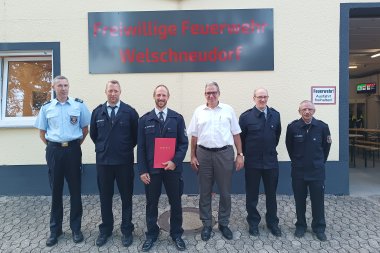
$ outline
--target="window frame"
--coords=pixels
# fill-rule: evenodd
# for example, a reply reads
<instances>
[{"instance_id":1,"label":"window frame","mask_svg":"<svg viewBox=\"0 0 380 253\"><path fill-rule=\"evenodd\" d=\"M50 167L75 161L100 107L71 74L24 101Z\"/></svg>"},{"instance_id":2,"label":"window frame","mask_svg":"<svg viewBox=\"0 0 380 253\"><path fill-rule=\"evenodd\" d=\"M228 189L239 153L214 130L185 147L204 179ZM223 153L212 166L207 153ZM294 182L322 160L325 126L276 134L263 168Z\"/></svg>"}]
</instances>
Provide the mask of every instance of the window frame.
<instances>
[{"instance_id":1,"label":"window frame","mask_svg":"<svg viewBox=\"0 0 380 253\"><path fill-rule=\"evenodd\" d=\"M8 71L3 72L6 66L5 61L9 61L10 58L15 58L20 59L25 57L30 59L33 57L38 57L36 58L47 56L51 57L52 65L52 78L60 74L60 42L36 42L32 43L0 43L0 57L2 58L0 61L0 100L1 98L0 107L0 128L33 128L34 123L36 119L36 116L17 117L5 117L8 85L7 82ZM51 99L54 97L54 92L52 91Z\"/></svg>"},{"instance_id":2,"label":"window frame","mask_svg":"<svg viewBox=\"0 0 380 253\"><path fill-rule=\"evenodd\" d=\"M15 56L8 57L4 57L2 61L3 63L3 70L8 70L3 72L3 89L2 94L4 94L0 108L1 108L0 116L0 120L5 124L9 124L14 125L12 124L17 123L20 125L33 125L34 121L36 120L36 116L11 117L7 117L6 114L7 107L8 93L9 88L8 85L8 76L9 62L11 61L15 62L16 61L44 61L48 60L53 61L51 54L44 54L44 56L40 56L14 57ZM53 89L50 89L51 98L54 97ZM2 57L1 55L0 53L0 57ZM52 74L53 76L53 69Z\"/></svg>"}]
</instances>

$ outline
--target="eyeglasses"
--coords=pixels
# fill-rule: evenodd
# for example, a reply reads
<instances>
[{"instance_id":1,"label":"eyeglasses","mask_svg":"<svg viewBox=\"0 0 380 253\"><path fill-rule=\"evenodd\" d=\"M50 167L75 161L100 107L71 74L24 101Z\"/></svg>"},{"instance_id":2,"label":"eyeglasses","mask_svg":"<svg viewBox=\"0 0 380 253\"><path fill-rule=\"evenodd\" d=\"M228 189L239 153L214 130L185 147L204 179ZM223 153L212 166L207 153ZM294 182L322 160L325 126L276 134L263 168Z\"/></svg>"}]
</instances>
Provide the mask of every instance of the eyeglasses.
<instances>
[{"instance_id":1,"label":"eyeglasses","mask_svg":"<svg viewBox=\"0 0 380 253\"><path fill-rule=\"evenodd\" d=\"M210 95L215 96L219 93L216 91L212 92L205 92L206 97L207 96L212 96Z\"/></svg>"},{"instance_id":2,"label":"eyeglasses","mask_svg":"<svg viewBox=\"0 0 380 253\"><path fill-rule=\"evenodd\" d=\"M268 99L269 96L256 96L254 97L260 100L264 100Z\"/></svg>"},{"instance_id":3,"label":"eyeglasses","mask_svg":"<svg viewBox=\"0 0 380 253\"><path fill-rule=\"evenodd\" d=\"M304 109L300 109L300 111L305 112L310 111L311 112L315 111L315 109L309 108L302 108Z\"/></svg>"}]
</instances>

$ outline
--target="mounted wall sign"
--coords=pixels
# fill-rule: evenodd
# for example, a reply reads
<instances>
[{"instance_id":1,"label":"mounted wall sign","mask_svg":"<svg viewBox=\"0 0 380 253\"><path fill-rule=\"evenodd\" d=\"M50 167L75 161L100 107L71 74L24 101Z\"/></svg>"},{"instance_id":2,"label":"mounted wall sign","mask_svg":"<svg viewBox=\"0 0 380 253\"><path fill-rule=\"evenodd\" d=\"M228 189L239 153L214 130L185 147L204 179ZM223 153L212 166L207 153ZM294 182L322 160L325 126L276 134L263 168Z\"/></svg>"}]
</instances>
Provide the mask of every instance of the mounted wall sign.
<instances>
[{"instance_id":1,"label":"mounted wall sign","mask_svg":"<svg viewBox=\"0 0 380 253\"><path fill-rule=\"evenodd\" d=\"M239 9L237 10L204 10L170 11L118 12L94 12L88 13L89 61L89 73L133 73L156 72L193 72L226 71L253 71L274 70L273 9Z\"/></svg>"},{"instance_id":2,"label":"mounted wall sign","mask_svg":"<svg viewBox=\"0 0 380 253\"><path fill-rule=\"evenodd\" d=\"M315 104L336 104L336 86L312 86L311 89L311 101Z\"/></svg>"}]
</instances>

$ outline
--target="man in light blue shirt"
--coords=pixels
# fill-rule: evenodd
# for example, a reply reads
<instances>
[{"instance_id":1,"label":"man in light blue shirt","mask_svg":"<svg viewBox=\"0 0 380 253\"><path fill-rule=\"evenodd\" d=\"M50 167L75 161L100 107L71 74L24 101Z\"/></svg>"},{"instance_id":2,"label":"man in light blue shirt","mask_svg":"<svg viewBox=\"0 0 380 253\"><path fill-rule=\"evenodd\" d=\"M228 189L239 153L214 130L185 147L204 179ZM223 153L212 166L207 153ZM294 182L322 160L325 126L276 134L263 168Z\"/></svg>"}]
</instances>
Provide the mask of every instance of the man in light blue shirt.
<instances>
[{"instance_id":1,"label":"man in light blue shirt","mask_svg":"<svg viewBox=\"0 0 380 253\"><path fill-rule=\"evenodd\" d=\"M53 81L53 87L57 97L47 102L42 106L34 126L40 130L40 139L47 145L46 150L46 157L49 175L49 179L52 191L52 201L50 223L50 236L45 243L49 248L58 242L58 238L62 233L63 207L62 198L64 178L66 179L70 193L70 202L71 206L70 215L70 227L72 231L73 241L76 243L83 241L83 235L81 231L82 206L81 197L81 158L82 154L80 146L88 133L88 126L90 122L91 114L82 100L76 98L74 99L68 96L69 88L69 83L67 78L63 76L56 76Z\"/></svg>"}]
</instances>

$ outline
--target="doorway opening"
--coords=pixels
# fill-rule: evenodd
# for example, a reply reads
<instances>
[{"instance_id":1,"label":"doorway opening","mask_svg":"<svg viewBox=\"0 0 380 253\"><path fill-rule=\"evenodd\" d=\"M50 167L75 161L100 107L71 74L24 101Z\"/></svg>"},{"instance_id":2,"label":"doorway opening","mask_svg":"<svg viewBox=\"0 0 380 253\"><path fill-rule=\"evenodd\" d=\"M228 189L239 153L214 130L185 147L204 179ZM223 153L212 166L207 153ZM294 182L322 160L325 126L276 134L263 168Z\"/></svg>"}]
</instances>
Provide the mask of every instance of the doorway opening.
<instances>
[{"instance_id":1,"label":"doorway opening","mask_svg":"<svg viewBox=\"0 0 380 253\"><path fill-rule=\"evenodd\" d=\"M363 196L380 194L380 93L379 89L380 81L380 3L356 3L354 4L342 4L344 11L348 12L348 47L347 53L349 54L347 65L341 63L341 75L348 74L347 82L341 82L348 84L348 109L347 113L348 117L348 137L349 155L348 159L349 171L349 189L350 195ZM348 71L342 70L348 66L350 67ZM344 37L341 30L341 40ZM344 61L343 55L341 54L342 61Z\"/></svg>"}]
</instances>

